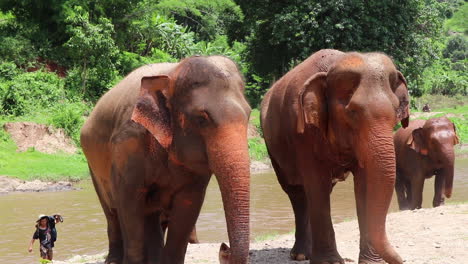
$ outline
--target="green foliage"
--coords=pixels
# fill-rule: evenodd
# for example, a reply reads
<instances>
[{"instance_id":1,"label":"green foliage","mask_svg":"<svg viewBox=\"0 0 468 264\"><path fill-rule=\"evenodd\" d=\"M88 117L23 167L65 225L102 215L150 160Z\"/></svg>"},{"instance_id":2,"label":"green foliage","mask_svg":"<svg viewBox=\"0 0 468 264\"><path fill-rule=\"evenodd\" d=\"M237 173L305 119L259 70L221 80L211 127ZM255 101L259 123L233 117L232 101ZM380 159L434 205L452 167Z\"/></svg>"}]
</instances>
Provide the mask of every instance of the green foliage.
<instances>
[{"instance_id":1,"label":"green foliage","mask_svg":"<svg viewBox=\"0 0 468 264\"><path fill-rule=\"evenodd\" d=\"M460 71L452 69L452 64L449 59L440 59L434 63L431 67L426 69L423 74L424 78L424 85L423 91L428 92L432 94L453 95L459 94L464 95L468 95L468 79L466 73L467 69L467 65L468 60L465 59L463 63L460 63L462 67Z\"/></svg>"},{"instance_id":2,"label":"green foliage","mask_svg":"<svg viewBox=\"0 0 468 264\"><path fill-rule=\"evenodd\" d=\"M269 80L277 79L294 66L319 49L332 48L348 51L354 50L363 51L383 51L394 57L397 63L409 81L410 87L416 95L419 91L417 85L422 69L431 63L433 52L433 41L440 35L443 18L444 4L433 0L414 0L402 2L390 1L358 1L344 2L340 0L328 1L280 1L262 0L256 1L238 0L237 2L245 13L246 29L244 33L247 43L247 59L251 64L255 73ZM237 34L230 39L239 39L239 34Z\"/></svg>"},{"instance_id":3,"label":"green foliage","mask_svg":"<svg viewBox=\"0 0 468 264\"><path fill-rule=\"evenodd\" d=\"M266 81L261 77L253 73L250 77L251 80L247 81L245 95L249 102L252 107L259 107L265 93L269 87L269 85L267 81Z\"/></svg>"},{"instance_id":4,"label":"green foliage","mask_svg":"<svg viewBox=\"0 0 468 264\"><path fill-rule=\"evenodd\" d=\"M21 70L19 69L18 68L14 62L0 62L0 82L7 81L14 79L14 77L21 73ZM2 97L0 91L0 98Z\"/></svg>"},{"instance_id":5,"label":"green foliage","mask_svg":"<svg viewBox=\"0 0 468 264\"><path fill-rule=\"evenodd\" d=\"M457 32L461 33L468 34L468 2L465 1L463 5L455 12L451 18L446 21L444 26L447 31L452 32Z\"/></svg>"},{"instance_id":6,"label":"green foliage","mask_svg":"<svg viewBox=\"0 0 468 264\"><path fill-rule=\"evenodd\" d=\"M80 146L80 130L83 125L85 120L83 117L84 113L89 110L88 106L80 102L71 103L59 104L50 109L50 115L48 119L48 124L52 125L57 128L63 128L66 134L72 138L77 146Z\"/></svg>"},{"instance_id":7,"label":"green foliage","mask_svg":"<svg viewBox=\"0 0 468 264\"><path fill-rule=\"evenodd\" d=\"M154 7L156 13L161 13L168 17L173 17L177 23L186 27L196 34L198 40L202 40L209 41L214 40L217 36L226 34L228 30L243 19L243 14L239 7L231 0L160 0ZM151 2L147 3L145 2L142 4L151 6Z\"/></svg>"},{"instance_id":8,"label":"green foliage","mask_svg":"<svg viewBox=\"0 0 468 264\"><path fill-rule=\"evenodd\" d=\"M188 27L176 24L173 20L155 13L146 13L132 22L132 28L136 33L137 39L135 42L137 47L135 51L143 56L151 56L151 52L153 47L163 50L172 56L179 59L184 57L191 53L190 49L194 44L194 33L189 31Z\"/></svg>"},{"instance_id":9,"label":"green foliage","mask_svg":"<svg viewBox=\"0 0 468 264\"><path fill-rule=\"evenodd\" d=\"M0 86L0 113L17 116L32 112L38 108L47 108L58 102L64 98L63 81L56 74L39 71L35 72L23 73L16 76L10 81L3 82Z\"/></svg>"},{"instance_id":10,"label":"green foliage","mask_svg":"<svg viewBox=\"0 0 468 264\"><path fill-rule=\"evenodd\" d=\"M465 67L466 65L466 61L468 58L468 43L467 36L466 36L459 34L460 35L456 35L453 37L449 38L446 48L443 50L443 54L444 58L450 58L452 62L462 61L465 60Z\"/></svg>"},{"instance_id":11,"label":"green foliage","mask_svg":"<svg viewBox=\"0 0 468 264\"><path fill-rule=\"evenodd\" d=\"M13 62L18 65L26 65L37 56L36 52L33 47L31 41L24 35L31 33L19 24L17 22L14 16L10 13L4 13L0 12L0 60Z\"/></svg>"},{"instance_id":12,"label":"green foliage","mask_svg":"<svg viewBox=\"0 0 468 264\"><path fill-rule=\"evenodd\" d=\"M79 6L75 6L74 8L69 10L65 22L68 23L66 30L70 37L64 46L68 51L69 56L74 59L75 67L75 71L72 75L73 81L67 82L71 85L70 89L79 89L85 98L96 100L106 91L110 88L117 76L115 64L118 56L118 50L112 37L114 31L113 26L108 19L103 17L99 18L97 23L92 23L89 17L89 13ZM81 85L77 86L77 81L81 81Z\"/></svg>"},{"instance_id":13,"label":"green foliage","mask_svg":"<svg viewBox=\"0 0 468 264\"><path fill-rule=\"evenodd\" d=\"M259 161L264 160L268 157L268 153L266 147L266 146L262 138L250 138L252 139L248 139L248 145L250 158L253 160L257 160Z\"/></svg>"}]
</instances>

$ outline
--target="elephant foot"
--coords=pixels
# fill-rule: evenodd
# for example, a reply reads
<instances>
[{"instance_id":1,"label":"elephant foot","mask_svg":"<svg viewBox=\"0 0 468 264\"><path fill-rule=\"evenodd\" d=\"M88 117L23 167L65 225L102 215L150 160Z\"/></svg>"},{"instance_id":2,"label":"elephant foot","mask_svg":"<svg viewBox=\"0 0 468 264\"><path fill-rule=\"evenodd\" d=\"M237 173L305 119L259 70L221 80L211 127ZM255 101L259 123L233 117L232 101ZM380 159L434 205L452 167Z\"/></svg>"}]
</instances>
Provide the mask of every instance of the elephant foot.
<instances>
[{"instance_id":1,"label":"elephant foot","mask_svg":"<svg viewBox=\"0 0 468 264\"><path fill-rule=\"evenodd\" d=\"M301 245L301 244L296 242L290 252L290 256L291 260L300 261L308 260L311 255L310 250L307 250L307 246Z\"/></svg>"},{"instance_id":2,"label":"elephant foot","mask_svg":"<svg viewBox=\"0 0 468 264\"><path fill-rule=\"evenodd\" d=\"M107 264L119 264L123 263L123 256L120 254L109 254L106 258L104 263Z\"/></svg>"},{"instance_id":3,"label":"elephant foot","mask_svg":"<svg viewBox=\"0 0 468 264\"><path fill-rule=\"evenodd\" d=\"M108 257L107 257L104 263L107 264L121 264L122 262L122 260L112 259Z\"/></svg>"},{"instance_id":4,"label":"elephant foot","mask_svg":"<svg viewBox=\"0 0 468 264\"><path fill-rule=\"evenodd\" d=\"M361 264L384 264L386 263L375 251L371 246L366 246L368 247L363 248L360 253L358 263Z\"/></svg>"}]
</instances>

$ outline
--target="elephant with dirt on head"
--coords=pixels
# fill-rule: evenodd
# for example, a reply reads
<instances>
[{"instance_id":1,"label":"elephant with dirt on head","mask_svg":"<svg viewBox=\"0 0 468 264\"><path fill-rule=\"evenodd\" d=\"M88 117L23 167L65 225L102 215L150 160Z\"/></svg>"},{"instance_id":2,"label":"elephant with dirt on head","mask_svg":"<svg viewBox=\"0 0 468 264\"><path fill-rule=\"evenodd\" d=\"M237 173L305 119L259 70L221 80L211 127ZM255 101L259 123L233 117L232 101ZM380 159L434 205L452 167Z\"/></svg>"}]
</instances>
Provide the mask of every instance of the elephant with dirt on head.
<instances>
[{"instance_id":1,"label":"elephant with dirt on head","mask_svg":"<svg viewBox=\"0 0 468 264\"><path fill-rule=\"evenodd\" d=\"M455 161L454 147L459 141L456 131L455 125L446 117L440 117L427 120L413 120L406 129L401 128L394 134L394 141L396 156L396 166L397 172L395 189L397 194L398 200L400 210L410 209L412 210L421 208L422 204L423 189L425 180L435 175L433 206L436 207L444 203L445 197L450 198L452 193L452 189L454 177L454 159Z\"/></svg>"},{"instance_id":2,"label":"elephant with dirt on head","mask_svg":"<svg viewBox=\"0 0 468 264\"><path fill-rule=\"evenodd\" d=\"M301 260L309 258L311 264L345 263L337 250L330 212L330 194L337 181L343 181L350 171L354 176L354 185L360 234L360 244L359 263L381 263L385 261L392 264L404 262L388 241L386 231L386 216L392 197L395 179L395 159L392 128L401 120L403 127L407 126L409 114L408 93L405 79L388 56L381 53L344 53L337 50L320 50L290 71L274 84L262 100L261 121L266 144L275 171L280 184L289 197L295 216L295 243L290 253L292 259Z\"/></svg>"},{"instance_id":3,"label":"elephant with dirt on head","mask_svg":"<svg viewBox=\"0 0 468 264\"><path fill-rule=\"evenodd\" d=\"M177 63L154 64L141 67L132 72L100 99L81 131L81 143L90 168L92 179L108 223L109 253L104 263L132 264L151 263L172 264L183 263L190 233L197 220L211 175L215 174L221 190L231 248L224 259L231 263L247 263L249 248L249 185L250 177L247 138L247 126L251 110L243 94L244 86L243 79L236 65L230 59L220 56L203 57L194 56ZM165 218L167 222L167 238L164 242L165 229L161 225Z\"/></svg>"}]
</instances>

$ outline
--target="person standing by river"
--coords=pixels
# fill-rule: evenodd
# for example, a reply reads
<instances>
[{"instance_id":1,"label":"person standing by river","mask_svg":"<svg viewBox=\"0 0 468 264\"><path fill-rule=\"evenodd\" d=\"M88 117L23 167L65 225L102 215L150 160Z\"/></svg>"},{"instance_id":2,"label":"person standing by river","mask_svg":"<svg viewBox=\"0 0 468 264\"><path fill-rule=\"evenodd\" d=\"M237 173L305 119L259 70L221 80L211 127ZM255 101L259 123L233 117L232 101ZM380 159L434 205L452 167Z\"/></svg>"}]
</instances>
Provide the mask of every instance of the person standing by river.
<instances>
[{"instance_id":1,"label":"person standing by river","mask_svg":"<svg viewBox=\"0 0 468 264\"><path fill-rule=\"evenodd\" d=\"M63 219L61 215L55 214L57 215L49 216L43 215L39 215L36 226L36 231L34 232L33 237L30 243L28 251L32 253L32 248L35 240L39 238L40 244L40 255L42 259L52 260L53 256L53 251L54 243L57 238L57 232L55 226L56 223L63 222Z\"/></svg>"}]
</instances>

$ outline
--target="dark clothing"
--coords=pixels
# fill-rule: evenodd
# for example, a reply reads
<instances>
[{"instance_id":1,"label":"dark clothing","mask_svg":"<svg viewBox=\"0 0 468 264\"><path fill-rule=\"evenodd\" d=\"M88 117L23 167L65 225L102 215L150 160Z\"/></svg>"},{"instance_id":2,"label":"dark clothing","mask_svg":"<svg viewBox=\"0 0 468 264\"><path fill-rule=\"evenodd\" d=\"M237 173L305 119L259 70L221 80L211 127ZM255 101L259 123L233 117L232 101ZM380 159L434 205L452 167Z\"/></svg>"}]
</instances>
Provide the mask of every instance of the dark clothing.
<instances>
[{"instance_id":1,"label":"dark clothing","mask_svg":"<svg viewBox=\"0 0 468 264\"><path fill-rule=\"evenodd\" d=\"M39 239L41 244L45 246L46 248L50 248L54 247L54 242L56 241L57 237L57 232L55 226L55 221L54 217L50 216L45 216L47 217L43 217L48 219L48 227L45 229L41 229L37 224L36 229L36 231L33 236L33 239Z\"/></svg>"},{"instance_id":2,"label":"dark clothing","mask_svg":"<svg viewBox=\"0 0 468 264\"><path fill-rule=\"evenodd\" d=\"M43 229L38 226L34 234L33 235L33 239L39 239L41 247L42 248L43 247L48 249L53 247L53 244L51 234L51 230L50 226L47 227Z\"/></svg>"}]
</instances>

